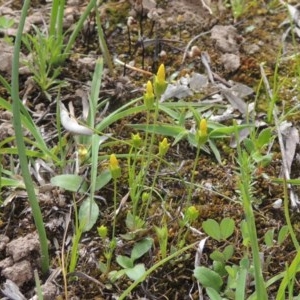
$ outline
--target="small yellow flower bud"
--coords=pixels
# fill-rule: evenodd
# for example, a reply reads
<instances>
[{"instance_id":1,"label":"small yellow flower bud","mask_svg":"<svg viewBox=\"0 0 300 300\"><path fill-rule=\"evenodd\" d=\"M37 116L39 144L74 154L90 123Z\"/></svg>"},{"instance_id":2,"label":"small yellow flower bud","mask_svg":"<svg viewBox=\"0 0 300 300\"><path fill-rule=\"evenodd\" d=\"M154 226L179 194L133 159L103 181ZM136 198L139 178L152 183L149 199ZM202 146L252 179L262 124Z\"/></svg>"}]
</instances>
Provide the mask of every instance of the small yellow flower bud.
<instances>
[{"instance_id":1,"label":"small yellow flower bud","mask_svg":"<svg viewBox=\"0 0 300 300\"><path fill-rule=\"evenodd\" d=\"M88 154L88 150L85 145L79 144L78 147L78 154L81 162L85 160L86 159Z\"/></svg>"},{"instance_id":2,"label":"small yellow flower bud","mask_svg":"<svg viewBox=\"0 0 300 300\"><path fill-rule=\"evenodd\" d=\"M164 84L165 82L165 69L164 64L161 64L159 67L158 71L157 72L157 82L161 84Z\"/></svg>"},{"instance_id":3,"label":"small yellow flower bud","mask_svg":"<svg viewBox=\"0 0 300 300\"><path fill-rule=\"evenodd\" d=\"M112 154L111 153L110 158L109 168L113 179L116 179L121 176L121 169L120 169L118 161L115 155L116 154Z\"/></svg>"},{"instance_id":4,"label":"small yellow flower bud","mask_svg":"<svg viewBox=\"0 0 300 300\"><path fill-rule=\"evenodd\" d=\"M140 147L142 143L142 140L139 134L139 133L135 134L132 134L131 137L132 145L136 148Z\"/></svg>"},{"instance_id":5,"label":"small yellow flower bud","mask_svg":"<svg viewBox=\"0 0 300 300\"><path fill-rule=\"evenodd\" d=\"M144 103L147 109L149 110L153 108L154 106L154 98L153 87L151 81L148 81L146 85L146 93L144 95Z\"/></svg>"},{"instance_id":6,"label":"small yellow flower bud","mask_svg":"<svg viewBox=\"0 0 300 300\"><path fill-rule=\"evenodd\" d=\"M149 196L149 193L145 192L143 192L142 196L142 200L143 202L147 202L149 198L150 194Z\"/></svg>"},{"instance_id":7,"label":"small yellow flower bud","mask_svg":"<svg viewBox=\"0 0 300 300\"><path fill-rule=\"evenodd\" d=\"M157 74L154 79L154 90L156 97L160 98L161 96L165 91L167 87L167 83L165 79L165 69L164 64L161 64L157 72Z\"/></svg>"},{"instance_id":8,"label":"small yellow flower bud","mask_svg":"<svg viewBox=\"0 0 300 300\"><path fill-rule=\"evenodd\" d=\"M107 236L108 230L107 226L102 225L99 227L97 227L97 231L99 236L103 239L105 239Z\"/></svg>"},{"instance_id":9,"label":"small yellow flower bud","mask_svg":"<svg viewBox=\"0 0 300 300\"><path fill-rule=\"evenodd\" d=\"M206 143L206 142L208 138L207 127L207 123L206 119L202 119L199 123L199 126L196 135L196 139L198 143L198 144L202 145L202 144Z\"/></svg>"},{"instance_id":10,"label":"small yellow flower bud","mask_svg":"<svg viewBox=\"0 0 300 300\"><path fill-rule=\"evenodd\" d=\"M191 206L187 208L185 215L186 219L190 222L194 221L198 218L199 214L199 212L195 206Z\"/></svg>"},{"instance_id":11,"label":"small yellow flower bud","mask_svg":"<svg viewBox=\"0 0 300 300\"><path fill-rule=\"evenodd\" d=\"M163 156L166 154L170 146L170 142L169 144L167 138L164 138L162 142L159 143L159 151L158 155L162 157Z\"/></svg>"},{"instance_id":12,"label":"small yellow flower bud","mask_svg":"<svg viewBox=\"0 0 300 300\"><path fill-rule=\"evenodd\" d=\"M207 123L206 119L202 119L200 122L199 126L200 132L202 136L207 136Z\"/></svg>"},{"instance_id":13,"label":"small yellow flower bud","mask_svg":"<svg viewBox=\"0 0 300 300\"><path fill-rule=\"evenodd\" d=\"M149 199L149 195L150 197L149 193L145 192L143 192L142 196L142 200L143 202L147 202Z\"/></svg>"},{"instance_id":14,"label":"small yellow flower bud","mask_svg":"<svg viewBox=\"0 0 300 300\"><path fill-rule=\"evenodd\" d=\"M146 94L148 94L150 96L154 96L153 89L153 87L151 81L148 81L146 85Z\"/></svg>"}]
</instances>

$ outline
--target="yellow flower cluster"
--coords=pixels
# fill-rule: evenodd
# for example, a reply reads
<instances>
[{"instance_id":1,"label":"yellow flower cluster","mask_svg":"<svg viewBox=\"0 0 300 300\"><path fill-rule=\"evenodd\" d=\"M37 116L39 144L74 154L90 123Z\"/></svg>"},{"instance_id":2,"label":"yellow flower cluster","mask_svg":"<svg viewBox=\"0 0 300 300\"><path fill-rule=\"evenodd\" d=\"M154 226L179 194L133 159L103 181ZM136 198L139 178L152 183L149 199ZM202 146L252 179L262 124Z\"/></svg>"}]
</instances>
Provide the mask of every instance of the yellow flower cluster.
<instances>
[{"instance_id":1,"label":"yellow flower cluster","mask_svg":"<svg viewBox=\"0 0 300 300\"><path fill-rule=\"evenodd\" d=\"M147 109L149 110L153 108L154 106L154 102L155 96L156 96L158 100L165 91L167 87L167 83L165 79L165 69L164 64L161 64L154 79L154 83L152 85L152 81L148 81L146 85L146 91L144 95L144 103Z\"/></svg>"}]
</instances>

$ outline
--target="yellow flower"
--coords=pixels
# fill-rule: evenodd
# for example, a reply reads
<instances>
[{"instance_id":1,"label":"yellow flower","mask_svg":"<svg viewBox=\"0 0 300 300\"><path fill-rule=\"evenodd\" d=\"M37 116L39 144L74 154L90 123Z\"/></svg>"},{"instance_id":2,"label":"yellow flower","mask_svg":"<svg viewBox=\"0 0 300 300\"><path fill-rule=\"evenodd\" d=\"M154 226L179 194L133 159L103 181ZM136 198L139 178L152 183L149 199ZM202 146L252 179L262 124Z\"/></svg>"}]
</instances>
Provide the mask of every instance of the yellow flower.
<instances>
[{"instance_id":1,"label":"yellow flower","mask_svg":"<svg viewBox=\"0 0 300 300\"><path fill-rule=\"evenodd\" d=\"M154 91L157 98L160 98L161 96L165 91L167 87L167 83L165 79L165 69L164 64L161 64L157 72L157 74L154 79Z\"/></svg>"},{"instance_id":2,"label":"yellow flower","mask_svg":"<svg viewBox=\"0 0 300 300\"><path fill-rule=\"evenodd\" d=\"M148 80L147 84L146 85L146 94L148 94L150 96L154 96L153 87L152 83L150 83L152 82Z\"/></svg>"},{"instance_id":3,"label":"yellow flower","mask_svg":"<svg viewBox=\"0 0 300 300\"><path fill-rule=\"evenodd\" d=\"M199 145L203 145L207 141L208 137L207 128L207 123L206 119L201 119L201 121L199 123L198 129L196 135L196 141L197 141Z\"/></svg>"},{"instance_id":4,"label":"yellow flower","mask_svg":"<svg viewBox=\"0 0 300 300\"><path fill-rule=\"evenodd\" d=\"M207 123L206 119L202 119L199 124L199 127L201 136L207 136Z\"/></svg>"},{"instance_id":5,"label":"yellow flower","mask_svg":"<svg viewBox=\"0 0 300 300\"><path fill-rule=\"evenodd\" d=\"M149 110L153 108L154 106L154 98L153 87L151 81L148 81L146 85L146 91L144 95L144 103L147 109Z\"/></svg>"},{"instance_id":6,"label":"yellow flower","mask_svg":"<svg viewBox=\"0 0 300 300\"><path fill-rule=\"evenodd\" d=\"M81 162L85 160L86 159L88 154L88 150L86 146L81 144L79 144L78 147L78 154Z\"/></svg>"},{"instance_id":7,"label":"yellow flower","mask_svg":"<svg viewBox=\"0 0 300 300\"><path fill-rule=\"evenodd\" d=\"M164 138L162 142L159 143L159 151L158 155L160 156L164 156L167 152L170 146L170 142L169 144L167 138Z\"/></svg>"},{"instance_id":8,"label":"yellow flower","mask_svg":"<svg viewBox=\"0 0 300 300\"><path fill-rule=\"evenodd\" d=\"M116 179L121 176L121 170L117 159L115 155L116 154L112 154L111 153L110 158L109 168L113 179Z\"/></svg>"},{"instance_id":9,"label":"yellow flower","mask_svg":"<svg viewBox=\"0 0 300 300\"><path fill-rule=\"evenodd\" d=\"M161 84L164 84L165 82L165 68L164 64L161 64L159 67L158 71L157 72L157 82Z\"/></svg>"}]
</instances>

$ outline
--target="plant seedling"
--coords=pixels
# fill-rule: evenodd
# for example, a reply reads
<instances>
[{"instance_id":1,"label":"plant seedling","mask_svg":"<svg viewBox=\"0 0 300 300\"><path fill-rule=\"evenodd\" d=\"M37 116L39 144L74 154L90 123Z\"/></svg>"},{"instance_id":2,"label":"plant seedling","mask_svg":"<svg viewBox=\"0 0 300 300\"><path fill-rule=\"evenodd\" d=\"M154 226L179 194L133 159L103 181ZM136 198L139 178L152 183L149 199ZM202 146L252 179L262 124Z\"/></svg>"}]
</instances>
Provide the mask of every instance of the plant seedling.
<instances>
[{"instance_id":1,"label":"plant seedling","mask_svg":"<svg viewBox=\"0 0 300 300\"><path fill-rule=\"evenodd\" d=\"M132 280L136 280L142 276L145 272L146 271L145 266L143 263L135 264L137 265L134 264L137 259L141 257L149 251L153 244L153 240L150 238L146 238L136 243L135 244L132 250L130 257L122 255L118 255L116 259L117 262L123 269L119 271L114 271L110 272L110 279L112 280L117 279L124 275L125 274Z\"/></svg>"},{"instance_id":2,"label":"plant seedling","mask_svg":"<svg viewBox=\"0 0 300 300\"><path fill-rule=\"evenodd\" d=\"M203 229L207 235L208 234L211 237L219 242L222 240L225 240L230 237L233 233L235 228L235 224L233 219L229 218L224 218L219 225L215 220L211 219L205 220L202 224Z\"/></svg>"}]
</instances>

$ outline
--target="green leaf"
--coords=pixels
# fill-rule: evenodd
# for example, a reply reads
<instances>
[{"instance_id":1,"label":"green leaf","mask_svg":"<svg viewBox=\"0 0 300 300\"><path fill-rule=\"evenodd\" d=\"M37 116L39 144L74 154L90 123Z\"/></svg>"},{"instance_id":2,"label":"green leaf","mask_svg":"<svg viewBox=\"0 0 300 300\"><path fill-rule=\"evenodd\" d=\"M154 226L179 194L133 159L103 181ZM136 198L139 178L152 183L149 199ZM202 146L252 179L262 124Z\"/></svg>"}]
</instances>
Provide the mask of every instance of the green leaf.
<instances>
[{"instance_id":1,"label":"green leaf","mask_svg":"<svg viewBox=\"0 0 300 300\"><path fill-rule=\"evenodd\" d=\"M272 247L274 244L274 229L270 229L265 233L264 237L264 241L266 246L268 247Z\"/></svg>"},{"instance_id":2,"label":"green leaf","mask_svg":"<svg viewBox=\"0 0 300 300\"><path fill-rule=\"evenodd\" d=\"M176 145L178 142L186 138L188 134L188 131L183 131L179 133L175 138L174 143L173 141L172 146Z\"/></svg>"},{"instance_id":3,"label":"green leaf","mask_svg":"<svg viewBox=\"0 0 300 300\"><path fill-rule=\"evenodd\" d=\"M98 218L99 214L99 208L95 201L93 199L87 198L82 203L80 207L78 216L79 220L80 226L81 227L83 232L89 231L94 225L96 222Z\"/></svg>"},{"instance_id":4,"label":"green leaf","mask_svg":"<svg viewBox=\"0 0 300 300\"><path fill-rule=\"evenodd\" d=\"M116 258L117 263L123 268L125 269L129 268L133 268L134 264L132 263L134 263L133 259L126 256L120 255L119 254Z\"/></svg>"},{"instance_id":5,"label":"green leaf","mask_svg":"<svg viewBox=\"0 0 300 300\"><path fill-rule=\"evenodd\" d=\"M125 224L126 222L126 227L131 231L135 231L142 228L143 227L145 223L139 216L135 216L130 212L128 212L126 217Z\"/></svg>"},{"instance_id":6,"label":"green leaf","mask_svg":"<svg viewBox=\"0 0 300 300\"><path fill-rule=\"evenodd\" d=\"M263 166L267 166L272 160L273 154L271 153L264 155L263 155L259 152L257 151L252 154L252 157L256 163L260 163Z\"/></svg>"},{"instance_id":7,"label":"green leaf","mask_svg":"<svg viewBox=\"0 0 300 300\"><path fill-rule=\"evenodd\" d=\"M300 185L300 179L289 179L291 180L286 180L286 183L294 185ZM284 183L284 180L281 178L275 178L271 180L273 181L271 182L278 183L282 183L280 184Z\"/></svg>"},{"instance_id":8,"label":"green leaf","mask_svg":"<svg viewBox=\"0 0 300 300\"><path fill-rule=\"evenodd\" d=\"M222 277L226 275L228 275L226 270L225 269L225 264L219 261L213 261L213 270L216 272Z\"/></svg>"},{"instance_id":9,"label":"green leaf","mask_svg":"<svg viewBox=\"0 0 300 300\"><path fill-rule=\"evenodd\" d=\"M180 134L182 134L188 132L184 127L180 126L173 125L169 124L148 125L138 124L131 124L129 125L137 130L141 130L146 131L150 133L161 134L159 135L167 136L176 137Z\"/></svg>"},{"instance_id":10,"label":"green leaf","mask_svg":"<svg viewBox=\"0 0 300 300\"><path fill-rule=\"evenodd\" d=\"M216 250L212 252L209 257L211 258L209 259L213 259L212 260L224 263L225 262L225 258L223 253L218 250Z\"/></svg>"},{"instance_id":11,"label":"green leaf","mask_svg":"<svg viewBox=\"0 0 300 300\"><path fill-rule=\"evenodd\" d=\"M234 251L234 247L233 245L229 245L227 246L226 246L223 252L226 262L227 261L233 256Z\"/></svg>"},{"instance_id":12,"label":"green leaf","mask_svg":"<svg viewBox=\"0 0 300 300\"><path fill-rule=\"evenodd\" d=\"M133 268L125 270L126 275L132 280L137 280L146 272L144 264L138 264L133 267Z\"/></svg>"},{"instance_id":13,"label":"green leaf","mask_svg":"<svg viewBox=\"0 0 300 300\"><path fill-rule=\"evenodd\" d=\"M253 141L249 138L245 138L243 142L248 153L250 154L254 152L255 151L255 147Z\"/></svg>"},{"instance_id":14,"label":"green leaf","mask_svg":"<svg viewBox=\"0 0 300 300\"><path fill-rule=\"evenodd\" d=\"M11 186L12 187L17 188L24 189L26 188L23 180L14 179L10 178L2 177L0 179L0 188L5 187Z\"/></svg>"},{"instance_id":15,"label":"green leaf","mask_svg":"<svg viewBox=\"0 0 300 300\"><path fill-rule=\"evenodd\" d=\"M216 145L215 145L214 141L213 141L209 139L208 142L209 145L215 157L219 164L222 164L221 156L219 150L218 150Z\"/></svg>"},{"instance_id":16,"label":"green leaf","mask_svg":"<svg viewBox=\"0 0 300 300\"><path fill-rule=\"evenodd\" d=\"M101 174L97 176L96 181L95 187L95 191L97 191L101 190L104 186L108 184L111 179L112 178L111 173L109 169L105 170L101 173Z\"/></svg>"},{"instance_id":17,"label":"green leaf","mask_svg":"<svg viewBox=\"0 0 300 300\"><path fill-rule=\"evenodd\" d=\"M64 175L58 175L52 178L51 179L51 184L67 190L69 191L76 192L84 192L87 190L87 186L86 182L83 182L83 177L78 175L66 174L62 174Z\"/></svg>"},{"instance_id":18,"label":"green leaf","mask_svg":"<svg viewBox=\"0 0 300 300\"><path fill-rule=\"evenodd\" d=\"M283 243L283 241L287 238L289 231L288 226L286 225L284 225L280 230L278 234L278 243L279 245Z\"/></svg>"},{"instance_id":19,"label":"green leaf","mask_svg":"<svg viewBox=\"0 0 300 300\"><path fill-rule=\"evenodd\" d=\"M270 128L266 128L262 130L259 135L256 142L256 148L259 149L263 148L265 146L269 145L270 141L271 143L272 136L272 132Z\"/></svg>"},{"instance_id":20,"label":"green leaf","mask_svg":"<svg viewBox=\"0 0 300 300\"><path fill-rule=\"evenodd\" d=\"M131 257L132 260L134 261L142 256L149 251L152 246L153 242L154 241L150 238L146 238L140 241L135 244L132 250Z\"/></svg>"},{"instance_id":21,"label":"green leaf","mask_svg":"<svg viewBox=\"0 0 300 300\"><path fill-rule=\"evenodd\" d=\"M235 299L245 299L245 295L246 287L247 276L249 264L249 259L245 258L243 258L240 262L240 267L238 271L237 281L236 288L236 294Z\"/></svg>"},{"instance_id":22,"label":"green leaf","mask_svg":"<svg viewBox=\"0 0 300 300\"><path fill-rule=\"evenodd\" d=\"M209 133L209 138L221 138L228 137L235 133L237 129L239 131L246 128L248 128L252 125L246 124L242 124L244 125L232 126L226 126L219 128L217 128L213 130Z\"/></svg>"},{"instance_id":23,"label":"green leaf","mask_svg":"<svg viewBox=\"0 0 300 300\"><path fill-rule=\"evenodd\" d=\"M235 226L234 220L231 218L225 218L221 221L220 225L221 237L221 239L226 239L230 237L233 234Z\"/></svg>"},{"instance_id":24,"label":"green leaf","mask_svg":"<svg viewBox=\"0 0 300 300\"><path fill-rule=\"evenodd\" d=\"M206 288L207 295L208 295L210 300L222 300L222 298L216 290L212 288L208 287L209 288Z\"/></svg>"},{"instance_id":25,"label":"green leaf","mask_svg":"<svg viewBox=\"0 0 300 300\"><path fill-rule=\"evenodd\" d=\"M218 292L220 289L223 283L222 279L220 275L214 271L205 267L196 267L194 271L194 275L198 281L202 284L202 286L206 288L210 287L214 289L214 290Z\"/></svg>"},{"instance_id":26,"label":"green leaf","mask_svg":"<svg viewBox=\"0 0 300 300\"><path fill-rule=\"evenodd\" d=\"M243 239L243 245L247 247L249 246L250 242L250 235L248 229L247 222L244 220L242 220L241 224L240 222L240 227Z\"/></svg>"},{"instance_id":27,"label":"green leaf","mask_svg":"<svg viewBox=\"0 0 300 300\"><path fill-rule=\"evenodd\" d=\"M109 272L108 274L108 278L111 283L113 283L120 279L120 278L126 274L126 269L122 269L118 271L114 270ZM105 266L107 269L106 263ZM102 273L106 273L104 272L102 271Z\"/></svg>"},{"instance_id":28,"label":"green leaf","mask_svg":"<svg viewBox=\"0 0 300 300\"><path fill-rule=\"evenodd\" d=\"M207 235L208 235L214 239L218 241L222 240L221 239L221 233L219 224L214 220L213 219L209 219L205 221L202 224L203 229Z\"/></svg>"},{"instance_id":29,"label":"green leaf","mask_svg":"<svg viewBox=\"0 0 300 300\"><path fill-rule=\"evenodd\" d=\"M229 276L234 279L236 276L237 272L237 268L234 268L230 266L225 266L225 268Z\"/></svg>"}]
</instances>

